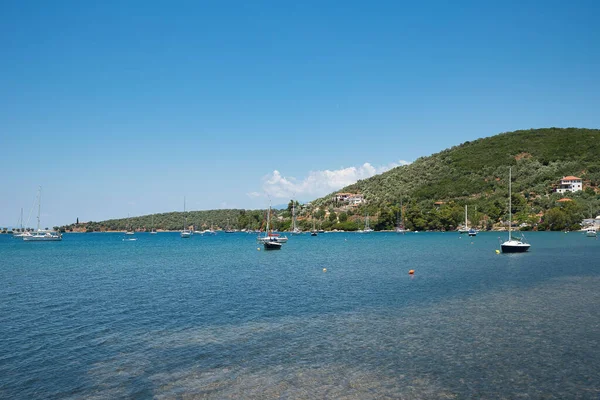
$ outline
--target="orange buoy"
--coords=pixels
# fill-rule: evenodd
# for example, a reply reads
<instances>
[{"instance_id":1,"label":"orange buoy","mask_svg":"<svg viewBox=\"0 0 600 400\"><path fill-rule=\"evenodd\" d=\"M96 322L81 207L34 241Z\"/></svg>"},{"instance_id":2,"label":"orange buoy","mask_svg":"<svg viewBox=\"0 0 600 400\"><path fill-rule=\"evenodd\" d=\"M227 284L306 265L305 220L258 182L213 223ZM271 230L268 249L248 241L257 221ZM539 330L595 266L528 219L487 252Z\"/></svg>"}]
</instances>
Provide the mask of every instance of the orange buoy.
<instances>
[{"instance_id":1,"label":"orange buoy","mask_svg":"<svg viewBox=\"0 0 600 400\"><path fill-rule=\"evenodd\" d=\"M409 270L409 273L408 271L409 275L414 275L414 270L410 269L412 270Z\"/></svg>"}]
</instances>

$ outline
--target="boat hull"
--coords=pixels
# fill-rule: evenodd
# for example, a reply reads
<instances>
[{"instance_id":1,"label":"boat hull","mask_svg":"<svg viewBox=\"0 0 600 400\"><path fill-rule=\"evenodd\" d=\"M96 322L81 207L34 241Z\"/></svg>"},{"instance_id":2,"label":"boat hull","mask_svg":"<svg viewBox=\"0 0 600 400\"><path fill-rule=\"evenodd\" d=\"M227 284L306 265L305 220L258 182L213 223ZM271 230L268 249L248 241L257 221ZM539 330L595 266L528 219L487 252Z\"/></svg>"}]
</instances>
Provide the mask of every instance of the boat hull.
<instances>
[{"instance_id":1,"label":"boat hull","mask_svg":"<svg viewBox=\"0 0 600 400\"><path fill-rule=\"evenodd\" d=\"M277 242L264 242L264 246L265 250L280 250L282 246L282 244Z\"/></svg>"},{"instance_id":2,"label":"boat hull","mask_svg":"<svg viewBox=\"0 0 600 400\"><path fill-rule=\"evenodd\" d=\"M278 237L273 236L269 237L259 237L257 240L260 242L277 241L275 242L281 243L285 243L289 240L288 239L287 237Z\"/></svg>"},{"instance_id":3,"label":"boat hull","mask_svg":"<svg viewBox=\"0 0 600 400\"><path fill-rule=\"evenodd\" d=\"M519 253L526 252L529 250L530 246L529 244L525 244L521 243L522 244L502 244L501 247L503 253Z\"/></svg>"},{"instance_id":4,"label":"boat hull","mask_svg":"<svg viewBox=\"0 0 600 400\"><path fill-rule=\"evenodd\" d=\"M59 236L37 236L34 235L30 236L23 236L23 241L33 241L37 242L56 241L61 241L63 237Z\"/></svg>"}]
</instances>

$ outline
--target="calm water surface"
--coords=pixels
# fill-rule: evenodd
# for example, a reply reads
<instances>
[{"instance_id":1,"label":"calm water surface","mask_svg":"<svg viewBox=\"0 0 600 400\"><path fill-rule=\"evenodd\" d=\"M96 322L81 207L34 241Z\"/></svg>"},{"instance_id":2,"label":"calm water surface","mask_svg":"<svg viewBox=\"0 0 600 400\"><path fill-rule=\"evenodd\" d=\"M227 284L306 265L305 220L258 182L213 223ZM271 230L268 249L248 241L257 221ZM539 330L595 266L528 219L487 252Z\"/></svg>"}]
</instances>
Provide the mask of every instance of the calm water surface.
<instances>
[{"instance_id":1,"label":"calm water surface","mask_svg":"<svg viewBox=\"0 0 600 400\"><path fill-rule=\"evenodd\" d=\"M496 254L499 233L482 233L473 239L453 233L370 234L338 233L292 237L280 252L258 251L254 236L241 233L181 239L176 233L136 234L137 241L123 241L123 234L67 234L61 243L28 243L0 234L0 398L17 399L207 398L211 399L266 398L421 399L425 398L536 399L598 399L600 395L600 241L574 233L529 233L532 250L524 254Z\"/></svg>"}]
</instances>

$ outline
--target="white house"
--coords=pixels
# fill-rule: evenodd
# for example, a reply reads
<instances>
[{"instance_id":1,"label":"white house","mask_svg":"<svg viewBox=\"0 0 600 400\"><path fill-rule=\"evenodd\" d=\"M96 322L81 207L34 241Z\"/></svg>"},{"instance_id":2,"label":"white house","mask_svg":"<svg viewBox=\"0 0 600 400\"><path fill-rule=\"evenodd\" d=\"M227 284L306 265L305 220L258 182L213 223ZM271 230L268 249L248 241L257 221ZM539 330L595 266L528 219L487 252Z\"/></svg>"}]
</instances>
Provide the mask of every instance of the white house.
<instances>
[{"instance_id":1,"label":"white house","mask_svg":"<svg viewBox=\"0 0 600 400\"><path fill-rule=\"evenodd\" d=\"M348 200L347 200L349 204L355 206L365 202L365 201L362 195L361 194L357 194L348 198Z\"/></svg>"},{"instance_id":2,"label":"white house","mask_svg":"<svg viewBox=\"0 0 600 400\"><path fill-rule=\"evenodd\" d=\"M581 191L582 189L582 179L574 176L567 176L562 178L559 186L557 187L556 192L560 193Z\"/></svg>"}]
</instances>

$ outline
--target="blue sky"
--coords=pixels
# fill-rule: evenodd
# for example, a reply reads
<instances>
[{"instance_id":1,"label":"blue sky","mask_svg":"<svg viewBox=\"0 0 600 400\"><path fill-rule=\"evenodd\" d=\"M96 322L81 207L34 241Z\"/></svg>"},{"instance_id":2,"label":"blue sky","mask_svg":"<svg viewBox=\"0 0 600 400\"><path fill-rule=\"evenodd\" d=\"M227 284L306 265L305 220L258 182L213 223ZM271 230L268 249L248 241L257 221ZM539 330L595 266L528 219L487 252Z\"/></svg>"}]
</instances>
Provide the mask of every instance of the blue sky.
<instances>
[{"instance_id":1,"label":"blue sky","mask_svg":"<svg viewBox=\"0 0 600 400\"><path fill-rule=\"evenodd\" d=\"M268 205L267 192L275 205L293 196L305 201L329 193L342 185L469 140L512 130L554 126L600 128L600 52L599 3L592 1L489 1L360 2L106 1L4 1L0 3L0 145L4 170L0 186L0 226L15 225L22 206L27 216L39 184L43 186L42 224L48 226L84 221L180 210L186 195L188 209L237 208L263 208Z\"/></svg>"}]
</instances>

